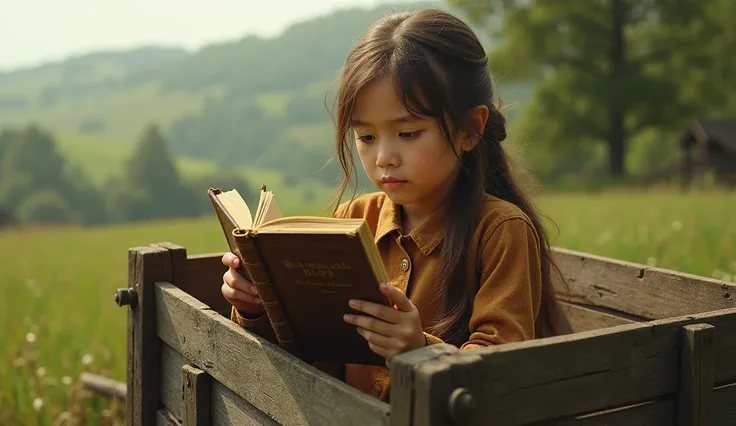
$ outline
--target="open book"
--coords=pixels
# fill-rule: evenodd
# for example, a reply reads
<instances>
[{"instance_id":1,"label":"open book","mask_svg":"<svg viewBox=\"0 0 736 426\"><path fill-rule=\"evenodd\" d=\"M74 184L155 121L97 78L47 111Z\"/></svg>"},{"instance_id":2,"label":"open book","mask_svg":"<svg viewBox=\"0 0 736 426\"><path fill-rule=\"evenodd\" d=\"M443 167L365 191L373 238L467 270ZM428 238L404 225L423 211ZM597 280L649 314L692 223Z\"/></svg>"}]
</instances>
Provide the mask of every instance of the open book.
<instances>
[{"instance_id":1,"label":"open book","mask_svg":"<svg viewBox=\"0 0 736 426\"><path fill-rule=\"evenodd\" d=\"M258 205L253 215L237 190L223 191L218 188L209 188L208 193L231 251L241 258L241 273L256 285L260 298L280 346L306 362L332 362L377 365L385 365L385 359L374 353L352 325L344 322L343 315L350 312L356 313L347 303L353 298L391 305L378 288L379 282L387 282L388 278L368 224L362 219L350 219L309 216L283 216L273 194L262 186Z\"/></svg>"}]
</instances>

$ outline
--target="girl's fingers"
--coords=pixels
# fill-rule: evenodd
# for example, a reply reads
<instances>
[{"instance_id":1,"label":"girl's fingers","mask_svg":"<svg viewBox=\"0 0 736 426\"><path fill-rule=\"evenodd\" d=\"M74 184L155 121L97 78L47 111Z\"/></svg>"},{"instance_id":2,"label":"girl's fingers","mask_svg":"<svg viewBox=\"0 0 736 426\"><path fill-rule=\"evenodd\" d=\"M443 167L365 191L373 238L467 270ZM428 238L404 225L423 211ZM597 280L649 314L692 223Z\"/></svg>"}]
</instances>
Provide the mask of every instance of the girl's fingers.
<instances>
[{"instance_id":1,"label":"girl's fingers","mask_svg":"<svg viewBox=\"0 0 736 426\"><path fill-rule=\"evenodd\" d=\"M386 322L371 316L363 315L353 315L347 314L343 317L345 321L358 327L367 330L387 336L391 336L395 333L392 324Z\"/></svg>"},{"instance_id":2,"label":"girl's fingers","mask_svg":"<svg viewBox=\"0 0 736 426\"><path fill-rule=\"evenodd\" d=\"M238 289L230 286L225 283L222 284L221 290L224 297L232 304L238 301L253 304L260 304L260 300L257 296Z\"/></svg>"},{"instance_id":3,"label":"girl's fingers","mask_svg":"<svg viewBox=\"0 0 736 426\"><path fill-rule=\"evenodd\" d=\"M255 295L257 295L257 290L254 284L249 281L242 276L237 270L230 268L223 276L223 281L228 285L236 289Z\"/></svg>"},{"instance_id":4,"label":"girl's fingers","mask_svg":"<svg viewBox=\"0 0 736 426\"><path fill-rule=\"evenodd\" d=\"M223 256L221 260L222 264L225 266L233 268L237 268L239 265L239 258L234 254L230 252L226 252Z\"/></svg>"},{"instance_id":5,"label":"girl's fingers","mask_svg":"<svg viewBox=\"0 0 736 426\"><path fill-rule=\"evenodd\" d=\"M400 311L407 312L411 312L414 308L414 306L404 293L397 288L388 285L382 282L379 287L379 288L384 295L391 301L392 305L395 305Z\"/></svg>"},{"instance_id":6,"label":"girl's fingers","mask_svg":"<svg viewBox=\"0 0 736 426\"><path fill-rule=\"evenodd\" d=\"M381 334L364 328L358 327L357 332L367 340L370 344L387 349L391 349L397 346L396 342L391 338Z\"/></svg>"},{"instance_id":7,"label":"girl's fingers","mask_svg":"<svg viewBox=\"0 0 736 426\"><path fill-rule=\"evenodd\" d=\"M349 305L354 309L365 313L380 319L386 322L395 324L401 321L401 312L387 306L361 300L350 300Z\"/></svg>"},{"instance_id":8,"label":"girl's fingers","mask_svg":"<svg viewBox=\"0 0 736 426\"><path fill-rule=\"evenodd\" d=\"M386 360L386 364L388 367L388 362L395 352L393 350L368 342L369 347L372 351L380 356L384 357Z\"/></svg>"}]
</instances>

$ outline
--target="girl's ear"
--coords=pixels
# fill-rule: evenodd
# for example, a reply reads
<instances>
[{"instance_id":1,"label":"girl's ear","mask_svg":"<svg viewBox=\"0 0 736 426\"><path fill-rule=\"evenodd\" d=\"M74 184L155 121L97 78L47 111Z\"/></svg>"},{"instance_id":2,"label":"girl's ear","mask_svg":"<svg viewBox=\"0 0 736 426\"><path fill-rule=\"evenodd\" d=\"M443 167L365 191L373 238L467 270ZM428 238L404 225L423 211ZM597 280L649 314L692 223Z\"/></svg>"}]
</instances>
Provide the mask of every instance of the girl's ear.
<instances>
[{"instance_id":1,"label":"girl's ear","mask_svg":"<svg viewBox=\"0 0 736 426\"><path fill-rule=\"evenodd\" d=\"M475 137L474 135L480 135L484 133L485 126L489 116L489 108L485 105L478 105L471 110L470 124L472 124L474 133L473 135L464 135L461 141L461 149L464 151L470 151L476 146L479 141L479 137Z\"/></svg>"}]
</instances>

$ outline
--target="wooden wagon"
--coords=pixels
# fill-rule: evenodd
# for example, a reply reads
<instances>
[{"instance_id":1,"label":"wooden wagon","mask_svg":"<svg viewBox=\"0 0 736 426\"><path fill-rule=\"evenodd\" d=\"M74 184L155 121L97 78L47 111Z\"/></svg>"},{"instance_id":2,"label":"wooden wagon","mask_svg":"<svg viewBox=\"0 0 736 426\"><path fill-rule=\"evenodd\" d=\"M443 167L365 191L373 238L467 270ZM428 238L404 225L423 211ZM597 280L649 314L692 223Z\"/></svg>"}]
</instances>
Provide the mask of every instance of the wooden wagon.
<instances>
[{"instance_id":1,"label":"wooden wagon","mask_svg":"<svg viewBox=\"0 0 736 426\"><path fill-rule=\"evenodd\" d=\"M299 360L264 339L246 331L229 320L229 306L219 292L225 269L220 261L222 254L188 255L185 248L167 243L129 249L129 288L117 291L117 304L128 307L127 424L240 425L541 425L707 425L736 426L736 285L711 279L560 249L553 252L566 277L567 288L557 283L570 334L464 352L449 345L434 345L398 356L391 366L392 399L389 405L361 392Z\"/></svg>"}]
</instances>

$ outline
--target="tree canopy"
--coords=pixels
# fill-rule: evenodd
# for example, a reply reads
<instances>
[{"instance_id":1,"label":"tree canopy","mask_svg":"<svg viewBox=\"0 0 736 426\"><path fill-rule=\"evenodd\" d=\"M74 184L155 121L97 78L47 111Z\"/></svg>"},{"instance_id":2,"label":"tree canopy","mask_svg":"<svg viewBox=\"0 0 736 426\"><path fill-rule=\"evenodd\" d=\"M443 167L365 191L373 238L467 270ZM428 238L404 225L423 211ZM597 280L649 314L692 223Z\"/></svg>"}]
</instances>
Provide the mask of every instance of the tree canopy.
<instances>
[{"instance_id":1,"label":"tree canopy","mask_svg":"<svg viewBox=\"0 0 736 426\"><path fill-rule=\"evenodd\" d=\"M467 11L475 24L484 24L497 44L490 51L491 69L503 80L530 80L538 82L524 122L525 137L545 151L585 157L601 146L605 147L609 174L617 177L627 175L625 156L632 140L647 130L682 129L685 121L696 115L725 108L732 99L725 99L723 88L729 84L733 94L734 83L725 77L734 65L733 47L736 42L732 23L726 17L733 16L736 8L731 0L575 0L555 1L499 0L450 0L450 3ZM556 166L548 163L548 171Z\"/></svg>"}]
</instances>

